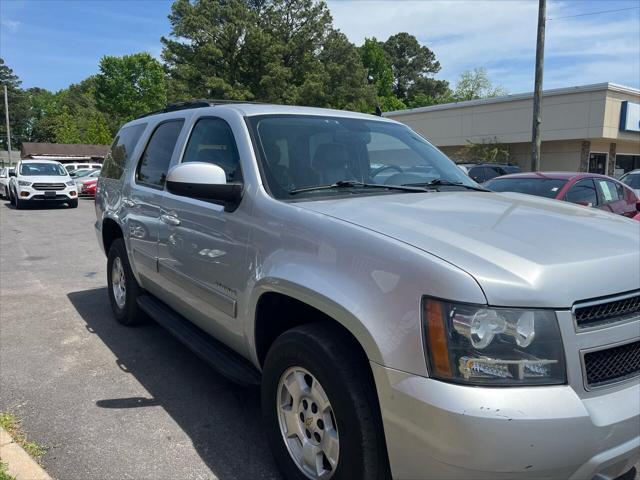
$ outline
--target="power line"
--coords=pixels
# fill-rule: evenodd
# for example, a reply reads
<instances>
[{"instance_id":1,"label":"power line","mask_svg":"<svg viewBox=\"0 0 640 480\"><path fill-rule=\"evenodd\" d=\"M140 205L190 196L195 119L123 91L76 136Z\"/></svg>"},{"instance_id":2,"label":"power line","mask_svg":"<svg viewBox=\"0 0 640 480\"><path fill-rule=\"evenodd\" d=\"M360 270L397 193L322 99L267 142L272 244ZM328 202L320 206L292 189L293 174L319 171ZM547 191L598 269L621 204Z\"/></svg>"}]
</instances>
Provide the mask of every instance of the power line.
<instances>
[{"instance_id":1,"label":"power line","mask_svg":"<svg viewBox=\"0 0 640 480\"><path fill-rule=\"evenodd\" d=\"M548 19L549 21L554 20L569 18L579 17L600 14L618 12L631 10L640 8L640 6L636 6L634 7L623 8L621 9L609 10L593 12L581 14L572 15L560 17L550 18Z\"/></svg>"}]
</instances>

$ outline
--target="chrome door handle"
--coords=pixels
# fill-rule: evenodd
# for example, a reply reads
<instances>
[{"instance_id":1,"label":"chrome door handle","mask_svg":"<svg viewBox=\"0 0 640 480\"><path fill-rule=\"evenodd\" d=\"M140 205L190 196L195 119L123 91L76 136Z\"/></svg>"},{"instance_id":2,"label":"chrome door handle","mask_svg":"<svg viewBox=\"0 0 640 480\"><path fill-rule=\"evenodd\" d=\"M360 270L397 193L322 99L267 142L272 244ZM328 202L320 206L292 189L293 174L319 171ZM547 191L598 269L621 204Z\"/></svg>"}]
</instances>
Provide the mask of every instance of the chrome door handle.
<instances>
[{"instance_id":1,"label":"chrome door handle","mask_svg":"<svg viewBox=\"0 0 640 480\"><path fill-rule=\"evenodd\" d=\"M132 208L133 207L137 204L131 200L127 199L123 199L122 202L122 204L126 207Z\"/></svg>"},{"instance_id":2,"label":"chrome door handle","mask_svg":"<svg viewBox=\"0 0 640 480\"><path fill-rule=\"evenodd\" d=\"M161 221L171 226L179 226L181 222L177 217L172 215L162 214L160 217Z\"/></svg>"}]
</instances>

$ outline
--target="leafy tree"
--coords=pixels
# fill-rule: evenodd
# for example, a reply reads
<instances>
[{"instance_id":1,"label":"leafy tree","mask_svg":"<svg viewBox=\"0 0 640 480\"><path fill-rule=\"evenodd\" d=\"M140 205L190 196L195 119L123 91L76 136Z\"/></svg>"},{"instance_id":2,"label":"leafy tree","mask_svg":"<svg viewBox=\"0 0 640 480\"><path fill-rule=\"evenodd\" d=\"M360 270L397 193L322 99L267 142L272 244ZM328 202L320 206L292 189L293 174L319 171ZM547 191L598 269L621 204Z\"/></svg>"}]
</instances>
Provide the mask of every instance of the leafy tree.
<instances>
[{"instance_id":1,"label":"leafy tree","mask_svg":"<svg viewBox=\"0 0 640 480\"><path fill-rule=\"evenodd\" d=\"M74 118L70 113L68 107L64 106L60 114L55 119L53 127L53 131L55 136L55 142L65 144L82 143L80 131Z\"/></svg>"},{"instance_id":2,"label":"leafy tree","mask_svg":"<svg viewBox=\"0 0 640 480\"><path fill-rule=\"evenodd\" d=\"M493 97L507 94L507 90L500 86L494 86L488 77L486 69L482 67L471 70L467 70L461 74L456 84L456 87L453 93L453 97L455 101L462 101Z\"/></svg>"},{"instance_id":3,"label":"leafy tree","mask_svg":"<svg viewBox=\"0 0 640 480\"><path fill-rule=\"evenodd\" d=\"M164 107L167 100L167 89L162 65L148 53L138 53L121 57L105 56L101 59L99 67L100 72L90 84L85 86L89 89L94 88L94 95L97 107L101 111L110 117L115 126L130 120L141 114ZM69 95L76 93L69 91Z\"/></svg>"},{"instance_id":4,"label":"leafy tree","mask_svg":"<svg viewBox=\"0 0 640 480\"><path fill-rule=\"evenodd\" d=\"M258 100L276 103L372 109L374 102L372 91L367 85L366 75L356 48L341 34L333 29L331 16L325 2L310 0L175 0L169 17L172 28L172 38L162 38L164 59L166 63L171 87L176 99L199 97L245 100Z\"/></svg>"},{"instance_id":5,"label":"leafy tree","mask_svg":"<svg viewBox=\"0 0 640 480\"><path fill-rule=\"evenodd\" d=\"M86 120L86 121L82 126L84 131L82 133L82 143L93 144L101 144L103 145L110 144L112 140L112 136L105 116L101 113L96 111L91 114Z\"/></svg>"},{"instance_id":6,"label":"leafy tree","mask_svg":"<svg viewBox=\"0 0 640 480\"><path fill-rule=\"evenodd\" d=\"M21 82L18 77L2 58L0 58L0 103L2 103L2 117L0 120L0 141L2 144L2 148L7 149L7 135L5 123L5 111L3 93L3 86L7 86L7 94L9 109L12 148L19 147L28 130L29 122L29 105L28 98L24 91L20 88Z\"/></svg>"},{"instance_id":7,"label":"leafy tree","mask_svg":"<svg viewBox=\"0 0 640 480\"><path fill-rule=\"evenodd\" d=\"M458 156L465 160L472 161L477 161L485 163L507 163L510 159L510 149L509 145L500 143L497 137L484 139L480 142L474 142L467 140L466 144L461 150L457 152Z\"/></svg>"},{"instance_id":8,"label":"leafy tree","mask_svg":"<svg viewBox=\"0 0 640 480\"><path fill-rule=\"evenodd\" d=\"M428 47L420 45L415 36L402 32L388 38L383 47L390 60L394 78L393 91L400 100L406 101L413 95L420 93L436 97L441 94L442 84L421 81L440 71L440 64L436 59L435 55ZM436 91L431 90L436 86Z\"/></svg>"},{"instance_id":9,"label":"leafy tree","mask_svg":"<svg viewBox=\"0 0 640 480\"><path fill-rule=\"evenodd\" d=\"M248 59L244 56L248 40L254 39L254 31L257 20L257 13L241 0L230 0L223 2L216 0L177 0L173 3L169 17L174 39L162 37L161 41L164 46L162 55L169 73L171 85L177 98L194 97L228 99L252 99L253 95L245 83L250 80L244 76Z\"/></svg>"}]
</instances>

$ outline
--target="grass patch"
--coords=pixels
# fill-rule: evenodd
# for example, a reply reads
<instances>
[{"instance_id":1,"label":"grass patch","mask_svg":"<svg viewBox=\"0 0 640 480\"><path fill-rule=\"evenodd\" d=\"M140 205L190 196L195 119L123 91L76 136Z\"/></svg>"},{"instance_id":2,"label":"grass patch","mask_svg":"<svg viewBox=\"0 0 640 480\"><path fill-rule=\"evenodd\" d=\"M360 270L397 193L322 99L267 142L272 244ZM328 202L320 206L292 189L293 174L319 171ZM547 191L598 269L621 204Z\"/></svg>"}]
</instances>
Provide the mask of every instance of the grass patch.
<instances>
[{"instance_id":1,"label":"grass patch","mask_svg":"<svg viewBox=\"0 0 640 480\"><path fill-rule=\"evenodd\" d=\"M13 476L9 475L7 472L7 465L3 462L0 461L0 480L15 480L17 479Z\"/></svg>"},{"instance_id":2,"label":"grass patch","mask_svg":"<svg viewBox=\"0 0 640 480\"><path fill-rule=\"evenodd\" d=\"M46 452L46 448L37 444L37 443L28 441L26 434L22 431L20 423L15 416L9 413L0 413L0 426L12 437L14 441L24 449L29 455L37 460ZM4 473L0 468L0 480L4 480L13 478ZM3 475L6 475L6 479Z\"/></svg>"}]
</instances>

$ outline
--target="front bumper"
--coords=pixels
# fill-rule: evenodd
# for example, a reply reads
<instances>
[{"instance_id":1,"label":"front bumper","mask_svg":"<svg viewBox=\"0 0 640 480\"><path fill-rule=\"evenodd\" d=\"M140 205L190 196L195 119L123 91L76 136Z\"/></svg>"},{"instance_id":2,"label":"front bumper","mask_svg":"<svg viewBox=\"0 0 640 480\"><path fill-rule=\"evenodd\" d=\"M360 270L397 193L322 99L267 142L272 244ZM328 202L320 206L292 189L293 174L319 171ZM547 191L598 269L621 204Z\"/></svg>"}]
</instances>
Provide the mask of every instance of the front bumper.
<instances>
[{"instance_id":1,"label":"front bumper","mask_svg":"<svg viewBox=\"0 0 640 480\"><path fill-rule=\"evenodd\" d=\"M18 186L17 189L17 196L21 201L46 202L58 202L62 203L77 199L77 191L75 186L68 186L64 189L57 190L53 191L37 190L31 187Z\"/></svg>"},{"instance_id":2,"label":"front bumper","mask_svg":"<svg viewBox=\"0 0 640 480\"><path fill-rule=\"evenodd\" d=\"M590 398L580 398L571 386L507 388L486 388L455 385L387 368L371 362L376 383L393 477L397 479L514 479L518 478L571 479L612 479L630 470L640 458L640 380L632 381L625 388Z\"/></svg>"}]
</instances>

